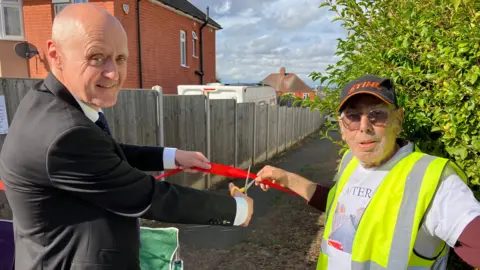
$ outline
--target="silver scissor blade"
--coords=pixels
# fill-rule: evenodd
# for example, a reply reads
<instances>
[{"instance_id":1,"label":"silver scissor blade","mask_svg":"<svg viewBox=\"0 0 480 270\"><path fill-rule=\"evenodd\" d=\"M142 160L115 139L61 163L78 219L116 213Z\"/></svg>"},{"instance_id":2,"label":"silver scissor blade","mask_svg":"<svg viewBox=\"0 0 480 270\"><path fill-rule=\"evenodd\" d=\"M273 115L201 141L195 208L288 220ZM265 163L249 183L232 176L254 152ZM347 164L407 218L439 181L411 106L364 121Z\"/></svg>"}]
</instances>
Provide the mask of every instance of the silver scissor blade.
<instances>
[{"instance_id":1,"label":"silver scissor blade","mask_svg":"<svg viewBox=\"0 0 480 270\"><path fill-rule=\"evenodd\" d=\"M248 181L250 173L251 165L250 165L248 169L247 175L245 181L244 194L247 194L247 189L251 186L251 182L249 185Z\"/></svg>"},{"instance_id":2,"label":"silver scissor blade","mask_svg":"<svg viewBox=\"0 0 480 270\"><path fill-rule=\"evenodd\" d=\"M245 188L245 195L249 187L251 187L251 186L255 181L256 180L252 180Z\"/></svg>"},{"instance_id":3,"label":"silver scissor blade","mask_svg":"<svg viewBox=\"0 0 480 270\"><path fill-rule=\"evenodd\" d=\"M250 174L251 164L248 168L248 172L245 180L245 184L244 187L246 188L248 184L249 174Z\"/></svg>"}]
</instances>

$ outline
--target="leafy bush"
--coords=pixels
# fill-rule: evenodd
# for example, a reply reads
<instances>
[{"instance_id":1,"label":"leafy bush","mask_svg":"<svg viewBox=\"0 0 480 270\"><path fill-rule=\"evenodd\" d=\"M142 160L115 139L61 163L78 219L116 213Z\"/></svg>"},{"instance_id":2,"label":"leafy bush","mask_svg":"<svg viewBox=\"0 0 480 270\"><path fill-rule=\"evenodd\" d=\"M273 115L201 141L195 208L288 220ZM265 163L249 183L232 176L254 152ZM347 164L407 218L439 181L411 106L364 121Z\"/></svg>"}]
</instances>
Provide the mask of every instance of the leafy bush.
<instances>
[{"instance_id":1,"label":"leafy bush","mask_svg":"<svg viewBox=\"0 0 480 270\"><path fill-rule=\"evenodd\" d=\"M318 98L313 101L297 99L302 105L328 112L331 119L337 117L336 112L340 88L349 81L366 74L373 74L394 79L400 104L406 111L402 134L403 138L416 142L422 151L439 156L447 157L456 162L467 173L470 187L479 195L480 185L480 96L478 92L480 84L480 1L470 0L342 0L335 1L327 0L319 6L326 7L337 15L332 21L341 21L348 34L345 39L338 39L336 55L340 56L341 60L327 68L324 74L315 71L311 74L312 80L319 80L321 84L328 82L325 91L326 97L323 101ZM470 269L458 259L452 261L448 269ZM337 128L338 123L327 121L328 129ZM328 132L323 132L323 136L328 138Z\"/></svg>"},{"instance_id":2,"label":"leafy bush","mask_svg":"<svg viewBox=\"0 0 480 270\"><path fill-rule=\"evenodd\" d=\"M365 74L371 74L392 78L396 85L400 106L404 107L406 111L402 137L416 142L423 151L452 159L466 172L471 188L478 191L480 186L480 95L477 91L480 85L480 1L466 0L389 0L340 0L336 1L328 0L320 5L339 15L332 21L340 20L349 35L344 39L338 39L337 53L342 59L327 68L325 75L315 71L310 76L321 83L328 81L327 86L339 86L325 89L326 99L313 101L303 100L303 105L329 112L334 118L338 100L339 89L347 82ZM328 127L336 127L336 123L329 122Z\"/></svg>"}]
</instances>

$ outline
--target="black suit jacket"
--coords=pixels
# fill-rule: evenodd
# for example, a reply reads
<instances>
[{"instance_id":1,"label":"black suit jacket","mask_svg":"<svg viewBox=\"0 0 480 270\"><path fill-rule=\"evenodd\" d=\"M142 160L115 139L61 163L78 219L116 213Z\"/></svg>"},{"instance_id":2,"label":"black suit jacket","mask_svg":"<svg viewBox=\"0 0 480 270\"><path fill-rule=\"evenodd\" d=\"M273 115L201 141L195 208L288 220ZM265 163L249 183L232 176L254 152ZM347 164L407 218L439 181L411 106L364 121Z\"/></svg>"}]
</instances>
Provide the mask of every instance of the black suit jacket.
<instances>
[{"instance_id":1,"label":"black suit jacket","mask_svg":"<svg viewBox=\"0 0 480 270\"><path fill-rule=\"evenodd\" d=\"M68 269L139 269L139 246L136 217L174 223L232 225L235 217L236 205L234 198L228 195L220 195L156 180L142 171L163 171L163 149L156 147L142 147L119 144L85 116L70 92L50 73L45 80L37 84L22 100L13 119L0 156L0 170L14 218L16 254L16 270L47 269L51 270Z\"/></svg>"}]
</instances>

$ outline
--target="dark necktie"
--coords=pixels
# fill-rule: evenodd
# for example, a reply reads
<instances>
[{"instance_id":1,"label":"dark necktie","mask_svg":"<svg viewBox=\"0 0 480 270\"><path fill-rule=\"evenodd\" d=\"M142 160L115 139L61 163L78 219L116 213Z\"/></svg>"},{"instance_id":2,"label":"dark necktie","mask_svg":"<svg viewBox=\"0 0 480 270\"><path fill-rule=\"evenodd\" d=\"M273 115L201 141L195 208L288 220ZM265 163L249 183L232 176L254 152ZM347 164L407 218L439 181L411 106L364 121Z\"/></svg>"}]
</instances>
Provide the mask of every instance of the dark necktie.
<instances>
[{"instance_id":1,"label":"dark necktie","mask_svg":"<svg viewBox=\"0 0 480 270\"><path fill-rule=\"evenodd\" d=\"M95 123L110 136L111 136L111 133L109 128L108 125L107 121L103 113L101 112L99 112L99 118Z\"/></svg>"},{"instance_id":2,"label":"dark necktie","mask_svg":"<svg viewBox=\"0 0 480 270\"><path fill-rule=\"evenodd\" d=\"M95 123L110 136L112 135L108 126L108 123L103 113L101 112L99 112L99 118ZM137 219L137 228L139 239L140 246L141 246L140 235L140 228L139 219Z\"/></svg>"}]
</instances>

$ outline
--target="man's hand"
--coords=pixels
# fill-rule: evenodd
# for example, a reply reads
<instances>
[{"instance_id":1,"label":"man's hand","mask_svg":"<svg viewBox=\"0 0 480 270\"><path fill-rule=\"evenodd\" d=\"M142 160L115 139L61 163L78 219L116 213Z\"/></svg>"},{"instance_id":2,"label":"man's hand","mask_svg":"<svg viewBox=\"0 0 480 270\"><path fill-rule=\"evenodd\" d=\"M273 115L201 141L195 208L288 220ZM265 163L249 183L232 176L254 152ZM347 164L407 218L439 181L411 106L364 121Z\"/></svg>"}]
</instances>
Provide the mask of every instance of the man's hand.
<instances>
[{"instance_id":1,"label":"man's hand","mask_svg":"<svg viewBox=\"0 0 480 270\"><path fill-rule=\"evenodd\" d=\"M181 169L189 173L196 173L199 171L190 168L195 167L206 169L208 169L207 170L211 168L209 161L203 154L199 152L187 151L177 149L176 152L175 157L175 161L177 165Z\"/></svg>"},{"instance_id":2,"label":"man's hand","mask_svg":"<svg viewBox=\"0 0 480 270\"><path fill-rule=\"evenodd\" d=\"M283 187L290 188L289 185L288 173L285 171L281 169L271 166L268 165L263 168L257 173L257 177L255 180L255 184L256 186L260 185L261 189L265 191L269 190L269 186L262 183L263 180L268 180L272 182L272 183L276 183L282 186Z\"/></svg>"},{"instance_id":3,"label":"man's hand","mask_svg":"<svg viewBox=\"0 0 480 270\"><path fill-rule=\"evenodd\" d=\"M248 226L250 221L253 214L253 199L252 199L246 195L241 192L237 190L236 190L233 195L235 197L241 197L245 198L246 201L248 206L248 215L246 221L242 224L239 226L246 227ZM229 190L231 190L235 187L233 183L230 183L229 186Z\"/></svg>"}]
</instances>

